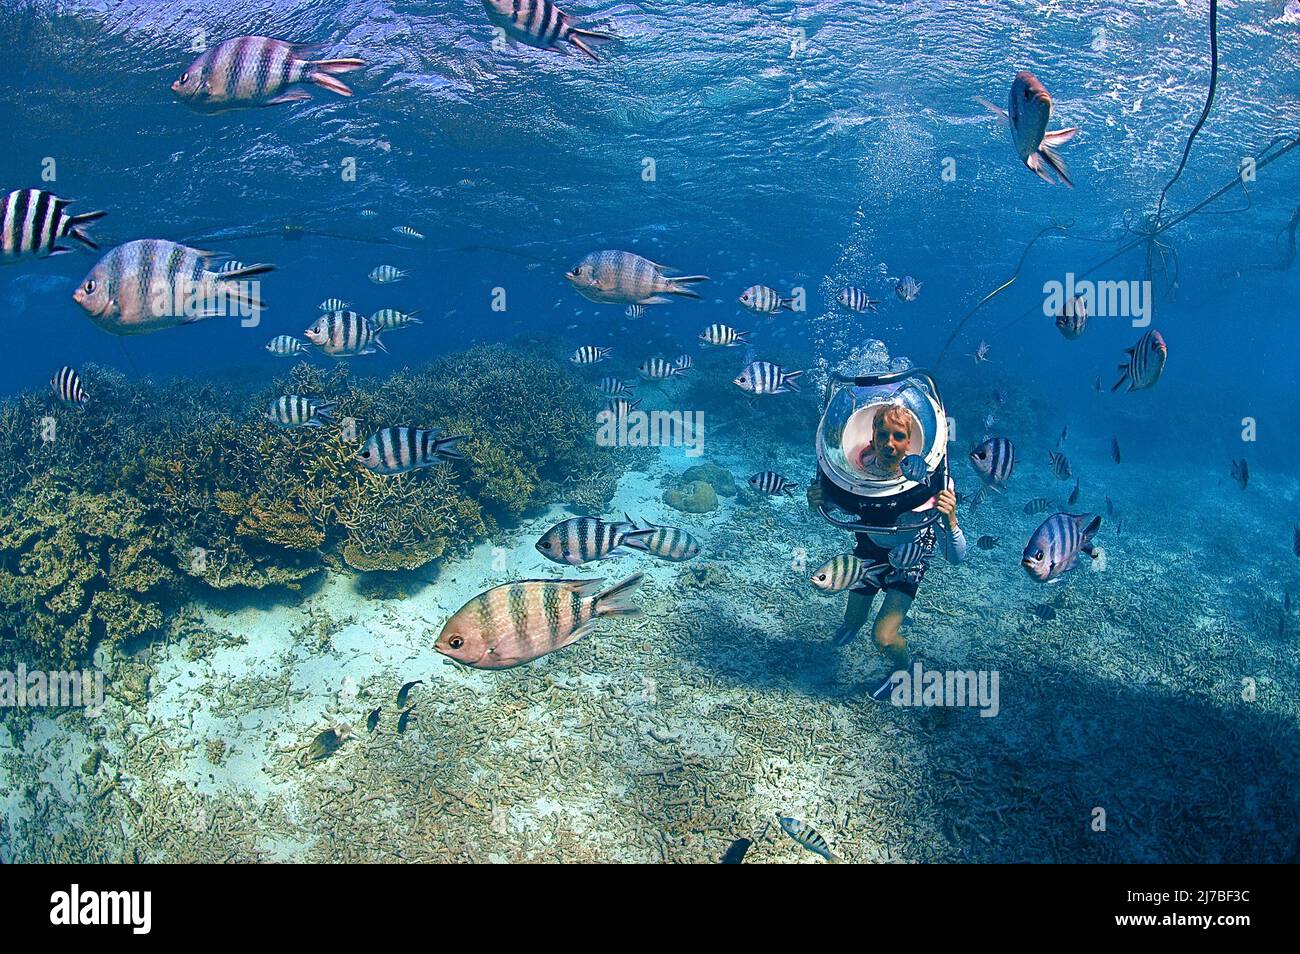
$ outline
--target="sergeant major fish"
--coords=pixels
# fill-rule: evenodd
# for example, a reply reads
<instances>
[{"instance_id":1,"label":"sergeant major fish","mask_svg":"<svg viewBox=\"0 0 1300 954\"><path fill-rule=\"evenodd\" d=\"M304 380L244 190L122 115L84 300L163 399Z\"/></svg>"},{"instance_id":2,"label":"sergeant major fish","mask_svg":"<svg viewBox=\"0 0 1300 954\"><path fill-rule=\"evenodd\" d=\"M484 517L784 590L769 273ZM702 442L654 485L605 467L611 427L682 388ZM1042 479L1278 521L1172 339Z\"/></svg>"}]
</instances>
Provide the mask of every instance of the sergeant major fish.
<instances>
[{"instance_id":1,"label":"sergeant major fish","mask_svg":"<svg viewBox=\"0 0 1300 954\"><path fill-rule=\"evenodd\" d=\"M1055 323L1062 336L1071 341L1079 339L1086 329L1088 317L1086 302L1082 296L1076 296L1064 303Z\"/></svg>"},{"instance_id":2,"label":"sergeant major fish","mask_svg":"<svg viewBox=\"0 0 1300 954\"><path fill-rule=\"evenodd\" d=\"M1125 350L1128 357L1127 362L1119 366L1122 375L1111 391L1116 391L1127 381L1129 385L1128 391L1150 388L1159 380L1167 359L1168 350L1163 338L1159 332L1153 329L1144 334L1135 346Z\"/></svg>"},{"instance_id":3,"label":"sergeant major fish","mask_svg":"<svg viewBox=\"0 0 1300 954\"><path fill-rule=\"evenodd\" d=\"M312 83L346 98L352 96L352 90L335 76L364 67L365 61L354 58L309 60L310 47L261 36L241 36L224 41L196 58L170 89L193 108L212 112L242 106L269 106L311 99L310 94L303 88L290 88L298 84Z\"/></svg>"},{"instance_id":4,"label":"sergeant major fish","mask_svg":"<svg viewBox=\"0 0 1300 954\"><path fill-rule=\"evenodd\" d=\"M283 395L270 403L267 415L268 420L282 427L320 427L324 421L332 420L332 411L337 405L337 401L325 402L300 395Z\"/></svg>"},{"instance_id":5,"label":"sergeant major fish","mask_svg":"<svg viewBox=\"0 0 1300 954\"><path fill-rule=\"evenodd\" d=\"M614 35L575 26L575 19L560 10L552 0L483 0L489 19L513 39L536 48L559 51L563 49L559 44L567 42L595 61L600 60L587 44L586 40L616 40Z\"/></svg>"},{"instance_id":6,"label":"sergeant major fish","mask_svg":"<svg viewBox=\"0 0 1300 954\"><path fill-rule=\"evenodd\" d=\"M1091 541L1101 525L1101 516L1056 513L1043 522L1031 537L1022 554L1022 565L1031 576L1043 583L1055 581L1077 565L1078 555L1083 552L1093 559L1097 559L1097 553Z\"/></svg>"},{"instance_id":7,"label":"sergeant major fish","mask_svg":"<svg viewBox=\"0 0 1300 954\"><path fill-rule=\"evenodd\" d=\"M856 287L851 286L841 289L836 298L837 303L846 308L859 313L876 312L880 302L871 298L866 292Z\"/></svg>"},{"instance_id":8,"label":"sergeant major fish","mask_svg":"<svg viewBox=\"0 0 1300 954\"><path fill-rule=\"evenodd\" d=\"M266 344L265 349L272 354L280 357L297 355L306 353L306 349L299 339L290 335L279 335Z\"/></svg>"},{"instance_id":9,"label":"sergeant major fish","mask_svg":"<svg viewBox=\"0 0 1300 954\"><path fill-rule=\"evenodd\" d=\"M419 313L418 309L409 313L390 308L385 308L377 311L370 316L371 323L380 331L400 328L422 324L421 320L416 317Z\"/></svg>"},{"instance_id":10,"label":"sergeant major fish","mask_svg":"<svg viewBox=\"0 0 1300 954\"><path fill-rule=\"evenodd\" d=\"M83 408L90 398L84 389L79 375L76 370L64 365L54 376L51 380L51 387L56 397L63 403Z\"/></svg>"},{"instance_id":11,"label":"sergeant major fish","mask_svg":"<svg viewBox=\"0 0 1300 954\"><path fill-rule=\"evenodd\" d=\"M595 517L586 516L567 519L555 525L540 537L534 547L545 557L557 563L578 566L605 558L616 553L631 537L649 535L652 530L637 530L631 522L609 522Z\"/></svg>"},{"instance_id":12,"label":"sergeant major fish","mask_svg":"<svg viewBox=\"0 0 1300 954\"><path fill-rule=\"evenodd\" d=\"M724 347L733 347L742 344L748 344L749 331L739 331L727 325L714 323L698 336L702 344Z\"/></svg>"},{"instance_id":13,"label":"sergeant major fish","mask_svg":"<svg viewBox=\"0 0 1300 954\"><path fill-rule=\"evenodd\" d=\"M408 277L409 273L405 270L386 264L382 264L373 269L368 276L369 280L377 284L386 284L400 281Z\"/></svg>"},{"instance_id":14,"label":"sergeant major fish","mask_svg":"<svg viewBox=\"0 0 1300 954\"><path fill-rule=\"evenodd\" d=\"M783 310L793 311L793 299L782 298L778 292L771 288L763 285L754 285L744 291L739 297L740 304L750 311L759 314L774 314Z\"/></svg>"},{"instance_id":15,"label":"sergeant major fish","mask_svg":"<svg viewBox=\"0 0 1300 954\"><path fill-rule=\"evenodd\" d=\"M841 863L842 859L833 853L825 840L816 830L806 823L794 818L778 816L779 825L788 836L803 848L820 856L832 863Z\"/></svg>"},{"instance_id":16,"label":"sergeant major fish","mask_svg":"<svg viewBox=\"0 0 1300 954\"><path fill-rule=\"evenodd\" d=\"M505 669L524 664L567 646L586 636L601 618L640 614L640 608L629 600L645 578L639 572L606 589L602 579L566 581L546 580L525 580L497 586L473 598L448 620L436 639L435 651L477 669Z\"/></svg>"},{"instance_id":17,"label":"sergeant major fish","mask_svg":"<svg viewBox=\"0 0 1300 954\"><path fill-rule=\"evenodd\" d=\"M779 474L771 471L767 471L754 474L748 478L748 484L763 493L769 495L776 495L783 494L787 496L794 496L798 485L794 482Z\"/></svg>"},{"instance_id":18,"label":"sergeant major fish","mask_svg":"<svg viewBox=\"0 0 1300 954\"><path fill-rule=\"evenodd\" d=\"M73 200L63 199L45 190L25 189L12 191L0 198L0 264L11 264L26 256L44 258L69 253L71 249L57 243L64 238L75 240L91 250L98 250L99 246L83 231L83 227L107 214L104 210L69 216L66 210Z\"/></svg>"},{"instance_id":19,"label":"sergeant major fish","mask_svg":"<svg viewBox=\"0 0 1300 954\"><path fill-rule=\"evenodd\" d=\"M465 439L465 435L441 437L439 428L425 429L401 426L382 428L369 437L356 457L370 471L385 475L401 474L415 469L434 466L445 460L464 460L463 455L454 444Z\"/></svg>"},{"instance_id":20,"label":"sergeant major fish","mask_svg":"<svg viewBox=\"0 0 1300 954\"><path fill-rule=\"evenodd\" d=\"M274 270L270 264L255 264L236 271L221 273L208 269L212 254L165 240L144 239L129 242L108 251L90 271L72 297L98 327L115 335L145 334L246 309L255 312L263 307L254 290L241 280Z\"/></svg>"},{"instance_id":21,"label":"sergeant major fish","mask_svg":"<svg viewBox=\"0 0 1300 954\"><path fill-rule=\"evenodd\" d=\"M756 361L747 365L732 382L743 390L755 394L777 394L800 391L795 378L803 374L803 370L795 371L788 371L770 362Z\"/></svg>"},{"instance_id":22,"label":"sergeant major fish","mask_svg":"<svg viewBox=\"0 0 1300 954\"><path fill-rule=\"evenodd\" d=\"M811 577L811 584L816 588L827 593L836 593L868 583L879 588L883 577L890 569L886 564L871 564L854 554L840 554L819 568Z\"/></svg>"},{"instance_id":23,"label":"sergeant major fish","mask_svg":"<svg viewBox=\"0 0 1300 954\"><path fill-rule=\"evenodd\" d=\"M923 285L910 275L902 278L897 284L895 289L896 294L900 301L907 302L915 301L919 295L922 286Z\"/></svg>"},{"instance_id":24,"label":"sergeant major fish","mask_svg":"<svg viewBox=\"0 0 1300 954\"><path fill-rule=\"evenodd\" d=\"M352 311L342 311L322 316L303 334L324 353L337 357L361 356L375 353L378 349L387 353L387 349L379 338L381 333L367 318Z\"/></svg>"},{"instance_id":25,"label":"sergeant major fish","mask_svg":"<svg viewBox=\"0 0 1300 954\"><path fill-rule=\"evenodd\" d=\"M692 560L700 551L700 543L690 534L681 528L657 525L635 519L625 514L625 519L636 531L635 535L627 536L626 545L632 548L671 562L682 562ZM642 530L650 531L642 534Z\"/></svg>"},{"instance_id":26,"label":"sergeant major fish","mask_svg":"<svg viewBox=\"0 0 1300 954\"><path fill-rule=\"evenodd\" d=\"M972 450L969 456L973 468L990 489L1000 492L1004 490L1014 471L1015 459L1015 449L1013 443L1006 437L994 437L986 440Z\"/></svg>"}]
</instances>

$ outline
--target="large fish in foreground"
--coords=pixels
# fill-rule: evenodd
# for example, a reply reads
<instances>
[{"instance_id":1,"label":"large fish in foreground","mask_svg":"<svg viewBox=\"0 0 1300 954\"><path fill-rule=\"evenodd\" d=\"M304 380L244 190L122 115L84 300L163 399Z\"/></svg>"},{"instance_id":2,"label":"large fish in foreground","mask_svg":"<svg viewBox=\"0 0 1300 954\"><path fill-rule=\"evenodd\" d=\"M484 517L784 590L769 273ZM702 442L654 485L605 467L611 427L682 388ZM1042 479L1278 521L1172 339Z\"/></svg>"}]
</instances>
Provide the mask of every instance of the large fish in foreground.
<instances>
[{"instance_id":1,"label":"large fish in foreground","mask_svg":"<svg viewBox=\"0 0 1300 954\"><path fill-rule=\"evenodd\" d=\"M590 300L600 303L633 304L649 305L667 303L669 294L699 300L701 295L686 286L708 280L708 276L698 275L668 277L664 273L666 267L634 253L612 250L589 253L565 277L579 293Z\"/></svg>"},{"instance_id":2,"label":"large fish in foreground","mask_svg":"<svg viewBox=\"0 0 1300 954\"><path fill-rule=\"evenodd\" d=\"M527 663L571 644L588 634L601 617L637 615L642 611L630 599L644 579L639 572L605 590L603 579L571 581L553 580L526 580L497 586L473 598L446 622L436 641L435 650L475 669L504 669Z\"/></svg>"},{"instance_id":3,"label":"large fish in foreground","mask_svg":"<svg viewBox=\"0 0 1300 954\"><path fill-rule=\"evenodd\" d=\"M1031 537L1022 554L1022 565L1030 575L1041 582L1053 582L1077 565L1079 553L1084 553L1094 560L1098 556L1091 542L1103 522L1100 516L1057 513L1045 520Z\"/></svg>"},{"instance_id":4,"label":"large fish in foreground","mask_svg":"<svg viewBox=\"0 0 1300 954\"><path fill-rule=\"evenodd\" d=\"M1051 117L1053 106L1051 96L1035 75L1027 70L1016 74L1010 91L1008 109L1006 111L977 96L976 101L1003 118L1010 126L1012 141L1017 153L1028 168L1049 184L1056 184L1056 179L1046 170L1050 168L1068 188L1073 186L1067 167L1055 149L1072 139L1079 131L1078 126L1049 132L1047 128Z\"/></svg>"},{"instance_id":5,"label":"large fish in foreground","mask_svg":"<svg viewBox=\"0 0 1300 954\"><path fill-rule=\"evenodd\" d=\"M211 318L262 309L254 288L241 280L274 270L274 265L258 264L222 273L208 268L213 254L165 240L148 239L129 242L112 249L92 268L72 297L98 327L117 335L143 334Z\"/></svg>"},{"instance_id":6,"label":"large fish in foreground","mask_svg":"<svg viewBox=\"0 0 1300 954\"><path fill-rule=\"evenodd\" d=\"M106 215L103 210L70 216L66 210L73 200L61 198L48 191L36 189L14 190L0 198L0 264L11 264L26 256L44 258L71 252L70 248L57 244L62 238L70 238L93 250L98 250L99 246L82 230L83 226Z\"/></svg>"},{"instance_id":7,"label":"large fish in foreground","mask_svg":"<svg viewBox=\"0 0 1300 954\"><path fill-rule=\"evenodd\" d=\"M322 316L304 332L305 336L324 353L337 357L359 356L373 354L378 350L388 352L380 338L381 330L376 328L370 319L351 311L340 311Z\"/></svg>"},{"instance_id":8,"label":"large fish in foreground","mask_svg":"<svg viewBox=\"0 0 1300 954\"><path fill-rule=\"evenodd\" d=\"M490 20L512 38L527 45L543 49L562 51L561 43L567 42L594 60L600 60L584 40L614 40L618 38L610 34L577 27L573 18L563 12L550 0L483 0Z\"/></svg>"},{"instance_id":9,"label":"large fish in foreground","mask_svg":"<svg viewBox=\"0 0 1300 954\"><path fill-rule=\"evenodd\" d=\"M1155 385L1162 373L1168 356L1167 346L1159 332L1153 329L1144 334L1135 346L1125 350L1128 357L1126 362L1119 365L1121 376L1111 390L1116 391L1127 382L1129 391L1149 388Z\"/></svg>"},{"instance_id":10,"label":"large fish in foreground","mask_svg":"<svg viewBox=\"0 0 1300 954\"><path fill-rule=\"evenodd\" d=\"M301 88L291 88L298 84L311 83L345 97L353 95L351 89L336 78L336 74L349 72L365 65L363 60L353 58L314 60L307 59L311 48L261 36L242 36L227 40L200 55L171 86L172 92L193 108L217 112L236 107L269 106L311 99L310 93Z\"/></svg>"}]
</instances>

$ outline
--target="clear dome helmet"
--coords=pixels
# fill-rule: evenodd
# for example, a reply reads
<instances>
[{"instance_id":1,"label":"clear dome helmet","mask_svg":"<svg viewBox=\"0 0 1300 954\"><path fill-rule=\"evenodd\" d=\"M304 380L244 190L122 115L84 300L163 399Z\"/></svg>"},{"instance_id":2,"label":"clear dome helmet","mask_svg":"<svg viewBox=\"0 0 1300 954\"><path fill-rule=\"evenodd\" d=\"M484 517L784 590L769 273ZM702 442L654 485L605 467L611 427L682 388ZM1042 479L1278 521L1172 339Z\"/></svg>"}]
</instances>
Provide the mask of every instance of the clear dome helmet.
<instances>
[{"instance_id":1,"label":"clear dome helmet","mask_svg":"<svg viewBox=\"0 0 1300 954\"><path fill-rule=\"evenodd\" d=\"M831 375L815 442L819 468L825 478L826 502L818 509L827 521L847 530L889 532L901 529L919 529L934 523L941 514L933 507L914 513L947 486L948 419L935 383L926 370L913 368L901 371L863 376ZM895 408L908 412L909 424L908 443L901 457L919 456L925 463L925 479L914 480L899 472L898 461L882 460L873 444L878 417Z\"/></svg>"}]
</instances>

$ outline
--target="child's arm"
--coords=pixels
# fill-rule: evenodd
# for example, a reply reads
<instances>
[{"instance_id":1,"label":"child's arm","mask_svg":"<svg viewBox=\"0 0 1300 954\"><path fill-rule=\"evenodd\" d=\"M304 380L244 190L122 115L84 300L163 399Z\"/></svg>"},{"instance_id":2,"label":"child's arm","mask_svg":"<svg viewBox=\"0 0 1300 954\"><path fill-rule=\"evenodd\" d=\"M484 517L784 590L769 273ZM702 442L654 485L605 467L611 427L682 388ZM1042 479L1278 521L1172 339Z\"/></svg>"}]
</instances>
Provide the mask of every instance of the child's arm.
<instances>
[{"instance_id":1,"label":"child's arm","mask_svg":"<svg viewBox=\"0 0 1300 954\"><path fill-rule=\"evenodd\" d=\"M966 541L956 516L957 503L955 493L950 487L937 494L936 507L942 513L939 537L945 559L951 563L961 563L966 557Z\"/></svg>"}]
</instances>

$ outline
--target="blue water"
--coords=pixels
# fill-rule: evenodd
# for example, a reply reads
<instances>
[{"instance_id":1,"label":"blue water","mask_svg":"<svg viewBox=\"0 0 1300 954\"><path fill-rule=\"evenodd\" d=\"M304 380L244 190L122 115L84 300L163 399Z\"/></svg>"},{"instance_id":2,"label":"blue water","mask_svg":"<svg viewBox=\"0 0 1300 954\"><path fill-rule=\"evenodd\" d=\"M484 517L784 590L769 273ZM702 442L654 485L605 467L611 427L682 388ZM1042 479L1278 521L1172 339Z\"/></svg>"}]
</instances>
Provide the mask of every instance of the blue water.
<instances>
[{"instance_id":1,"label":"blue water","mask_svg":"<svg viewBox=\"0 0 1300 954\"><path fill-rule=\"evenodd\" d=\"M1286 155L1184 222L1113 261L1091 278L1152 283L1153 323L1169 345L1168 366L1154 389L1111 395L1123 353L1144 332L1125 317L1095 317L1081 341L1066 342L1043 311L1044 284L1088 269L1139 236L1128 226L1155 210L1205 103L1211 69L1207 2L1051 2L573 2L569 11L622 37L597 47L601 62L520 46L497 50L480 2L149 3L39 2L0 4L0 187L44 187L110 214L91 229L103 249L137 238L167 238L277 268L262 280L266 308L256 328L221 319L122 340L93 327L70 297L98 256L87 251L0 268L0 390L43 391L60 365L113 367L131 378L266 381L288 369L262 349L274 334L302 335L325 297L343 297L365 315L381 307L420 309L425 324L386 336L390 352L353 361L355 373L376 378L481 343L536 337L565 359L579 345L613 346L626 378L645 357L688 352L711 321L752 329L756 355L803 369L836 362L869 337L935 373L959 429L954 464L964 494L975 489L963 448L983 433L989 393L1002 387L1026 422L1024 467L1039 472L1061 426L1070 426L1069 452L1094 476L1106 468L1113 434L1130 464L1089 482L1091 507L1110 495L1149 530L1144 574L1113 583L1139 603L1163 546L1194 556L1209 576L1248 577L1251 597L1276 602L1295 578L1291 525L1300 520L1295 365L1300 268L1287 261L1300 178L1300 150ZM1232 180L1245 160L1300 136L1300 6L1275 1L1220 5L1217 97L1162 211L1167 222ZM316 88L311 102L203 116L178 102L167 87L187 66L197 29L212 43L245 32L320 44L329 55L364 57L347 100ZM683 273L710 275L702 300L655 307L639 321L577 296L563 274L586 253L606 248L633 250ZM1005 129L973 99L1004 105L1014 73L1031 68L1054 98L1052 129L1078 125L1081 135L1060 148L1076 188L1044 184L1018 160ZM742 312L735 298L754 283L807 290L808 311L771 319ZM791 475L802 482L812 470L812 436L747 426L755 443L782 444ZM877 315L852 316L833 301L851 283L884 300ZM410 270L407 282L377 287L365 276L380 263ZM1244 627L1245 610L1234 597L1216 592L1207 605ZM893 286L905 274L923 282L917 302L899 302ZM1247 459L1254 476L1244 493L1228 477L1233 459ZM973 572L964 584L994 608L1001 602ZM1028 243L1053 222L1066 228L1037 242L1017 270ZM1027 583L1017 577L1004 603L1025 602ZM981 340L990 345L987 365L969 358ZM963 318L968 321L940 362L943 345ZM423 233L422 241L393 234L401 224ZM1254 420L1258 439L1242 440L1245 418ZM1004 548L1024 545L1007 522Z\"/></svg>"}]
</instances>

